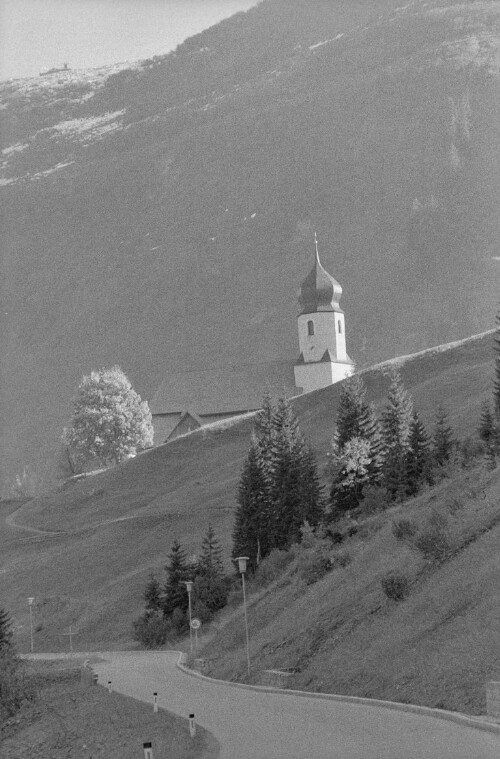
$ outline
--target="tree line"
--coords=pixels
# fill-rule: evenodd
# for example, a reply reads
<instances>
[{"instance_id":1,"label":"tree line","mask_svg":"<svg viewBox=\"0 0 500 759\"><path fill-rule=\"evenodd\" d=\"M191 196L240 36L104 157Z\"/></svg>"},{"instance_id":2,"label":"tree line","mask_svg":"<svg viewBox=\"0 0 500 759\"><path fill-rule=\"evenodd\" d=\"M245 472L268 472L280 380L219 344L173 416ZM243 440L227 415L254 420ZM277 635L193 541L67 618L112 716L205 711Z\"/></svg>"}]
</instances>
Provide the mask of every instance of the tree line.
<instances>
[{"instance_id":1,"label":"tree line","mask_svg":"<svg viewBox=\"0 0 500 759\"><path fill-rule=\"evenodd\" d=\"M175 638L185 633L189 628L189 598L186 582L192 581L192 616L203 622L209 622L215 613L225 606L232 580L225 573L220 543L212 526L210 524L202 540L200 556L189 559L184 548L178 540L173 541L162 580L155 573L151 573L143 593L145 604L144 612L134 623L134 638L150 649L164 644L167 639Z\"/></svg>"},{"instance_id":2,"label":"tree line","mask_svg":"<svg viewBox=\"0 0 500 759\"><path fill-rule=\"evenodd\" d=\"M327 487L322 487L314 453L303 437L289 401L283 398L274 401L267 395L256 418L249 448L240 477L233 535L232 556L248 555L250 572L255 571L261 560L275 549L284 550L301 541L303 525L326 528L329 532L346 513L384 507L418 494L424 485L432 485L445 471L446 466L458 457L465 459L472 455L466 444L457 440L445 409L441 406L436 407L432 428L428 430L421 419L410 394L405 387L397 363L388 368L389 386L387 397L380 413L366 400L367 390L361 373L354 374L343 382L330 450ZM483 405L478 431L489 468L494 468L500 455L500 311L496 318L494 376L492 398Z\"/></svg>"}]
</instances>

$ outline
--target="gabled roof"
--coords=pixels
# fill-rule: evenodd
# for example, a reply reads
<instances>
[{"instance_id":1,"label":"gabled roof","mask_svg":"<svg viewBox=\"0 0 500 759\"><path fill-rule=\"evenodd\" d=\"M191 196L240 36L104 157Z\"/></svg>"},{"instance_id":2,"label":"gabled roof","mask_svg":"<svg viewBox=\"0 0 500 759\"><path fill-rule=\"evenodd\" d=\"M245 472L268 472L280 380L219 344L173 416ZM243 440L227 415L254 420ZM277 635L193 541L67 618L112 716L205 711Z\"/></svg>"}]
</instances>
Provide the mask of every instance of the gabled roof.
<instances>
[{"instance_id":1,"label":"gabled roof","mask_svg":"<svg viewBox=\"0 0 500 759\"><path fill-rule=\"evenodd\" d=\"M245 412L261 408L264 394L268 392L275 397L285 396L290 397L299 394L299 390L295 385L292 360L271 362L197 370L166 374L150 404L150 408L153 415L183 412L188 409L193 411L198 415Z\"/></svg>"}]
</instances>

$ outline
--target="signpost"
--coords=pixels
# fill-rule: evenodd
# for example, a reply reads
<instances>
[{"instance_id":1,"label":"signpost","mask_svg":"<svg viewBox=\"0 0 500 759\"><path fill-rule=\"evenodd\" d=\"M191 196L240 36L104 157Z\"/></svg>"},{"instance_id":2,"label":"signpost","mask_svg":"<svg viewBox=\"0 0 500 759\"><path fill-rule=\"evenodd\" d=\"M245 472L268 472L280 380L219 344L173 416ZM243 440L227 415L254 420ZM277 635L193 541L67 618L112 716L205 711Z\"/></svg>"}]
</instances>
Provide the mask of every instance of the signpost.
<instances>
[{"instance_id":1,"label":"signpost","mask_svg":"<svg viewBox=\"0 0 500 759\"><path fill-rule=\"evenodd\" d=\"M198 631L201 626L201 621L197 618L193 618L190 623L190 627L195 631L195 655L197 655L198 645Z\"/></svg>"}]
</instances>

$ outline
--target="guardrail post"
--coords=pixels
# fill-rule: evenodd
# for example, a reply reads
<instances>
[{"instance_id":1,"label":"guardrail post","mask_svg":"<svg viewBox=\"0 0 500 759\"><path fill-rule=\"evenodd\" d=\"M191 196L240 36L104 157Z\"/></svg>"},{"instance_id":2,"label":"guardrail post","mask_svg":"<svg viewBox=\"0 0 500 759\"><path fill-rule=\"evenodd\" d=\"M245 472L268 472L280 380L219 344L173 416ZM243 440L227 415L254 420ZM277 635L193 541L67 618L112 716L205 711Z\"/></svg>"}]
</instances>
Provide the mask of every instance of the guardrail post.
<instances>
[{"instance_id":1,"label":"guardrail post","mask_svg":"<svg viewBox=\"0 0 500 759\"><path fill-rule=\"evenodd\" d=\"M153 755L152 744L151 742L145 742L144 744L143 742L144 755L144 759L153 759Z\"/></svg>"}]
</instances>

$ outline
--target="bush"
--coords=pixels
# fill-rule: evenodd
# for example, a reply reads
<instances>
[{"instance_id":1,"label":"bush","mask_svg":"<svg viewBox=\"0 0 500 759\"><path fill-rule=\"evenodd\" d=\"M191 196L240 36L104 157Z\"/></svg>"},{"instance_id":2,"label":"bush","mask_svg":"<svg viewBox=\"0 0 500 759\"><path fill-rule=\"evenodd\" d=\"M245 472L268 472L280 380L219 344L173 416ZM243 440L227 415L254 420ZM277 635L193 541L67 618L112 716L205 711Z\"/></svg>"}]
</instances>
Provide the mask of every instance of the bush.
<instances>
[{"instance_id":1,"label":"bush","mask_svg":"<svg viewBox=\"0 0 500 759\"><path fill-rule=\"evenodd\" d=\"M347 550L343 550L334 553L330 555L330 561L331 569L339 568L345 568L351 563L352 559L351 554Z\"/></svg>"},{"instance_id":2,"label":"bush","mask_svg":"<svg viewBox=\"0 0 500 759\"><path fill-rule=\"evenodd\" d=\"M408 518L402 518L392 522L392 532L395 537L399 540L405 541L406 540L410 540L416 535L417 531L417 526L414 521Z\"/></svg>"},{"instance_id":3,"label":"bush","mask_svg":"<svg viewBox=\"0 0 500 759\"><path fill-rule=\"evenodd\" d=\"M277 549L273 549L259 564L252 579L252 585L257 588L261 587L265 587L282 575L286 568L293 559L293 552Z\"/></svg>"},{"instance_id":4,"label":"bush","mask_svg":"<svg viewBox=\"0 0 500 759\"><path fill-rule=\"evenodd\" d=\"M447 532L447 521L445 516L439 513L434 512L423 527L419 532L414 541L414 545L424 556L427 560L434 561L443 561L446 557L449 551L449 542Z\"/></svg>"},{"instance_id":5,"label":"bush","mask_svg":"<svg viewBox=\"0 0 500 759\"><path fill-rule=\"evenodd\" d=\"M410 582L407 576L403 574L389 573L382 578L381 581L382 588L386 596L391 600L398 601L402 601L408 596L410 587Z\"/></svg>"},{"instance_id":6,"label":"bush","mask_svg":"<svg viewBox=\"0 0 500 759\"><path fill-rule=\"evenodd\" d=\"M307 550L299 557L298 566L299 576L305 581L306 585L310 585L322 579L332 568L330 557L326 555L317 554L314 550Z\"/></svg>"},{"instance_id":7,"label":"bush","mask_svg":"<svg viewBox=\"0 0 500 759\"><path fill-rule=\"evenodd\" d=\"M172 627L169 621L163 617L163 615L157 612L145 612L141 617L133 622L133 634L134 640L138 641L148 649L155 649L165 644L168 636L172 631Z\"/></svg>"},{"instance_id":8,"label":"bush","mask_svg":"<svg viewBox=\"0 0 500 759\"><path fill-rule=\"evenodd\" d=\"M458 443L458 451L461 465L463 469L468 469L474 466L486 453L486 445L482 440L472 437L468 437Z\"/></svg>"},{"instance_id":9,"label":"bush","mask_svg":"<svg viewBox=\"0 0 500 759\"><path fill-rule=\"evenodd\" d=\"M364 514L374 514L385 510L389 503L389 497L385 488L378 485L370 485L364 489L364 497L361 503L361 509Z\"/></svg>"},{"instance_id":10,"label":"bush","mask_svg":"<svg viewBox=\"0 0 500 759\"><path fill-rule=\"evenodd\" d=\"M35 696L35 688L27 682L22 674L20 661L11 647L7 647L0 650L0 724L6 719L14 714L26 700L34 700Z\"/></svg>"}]
</instances>

